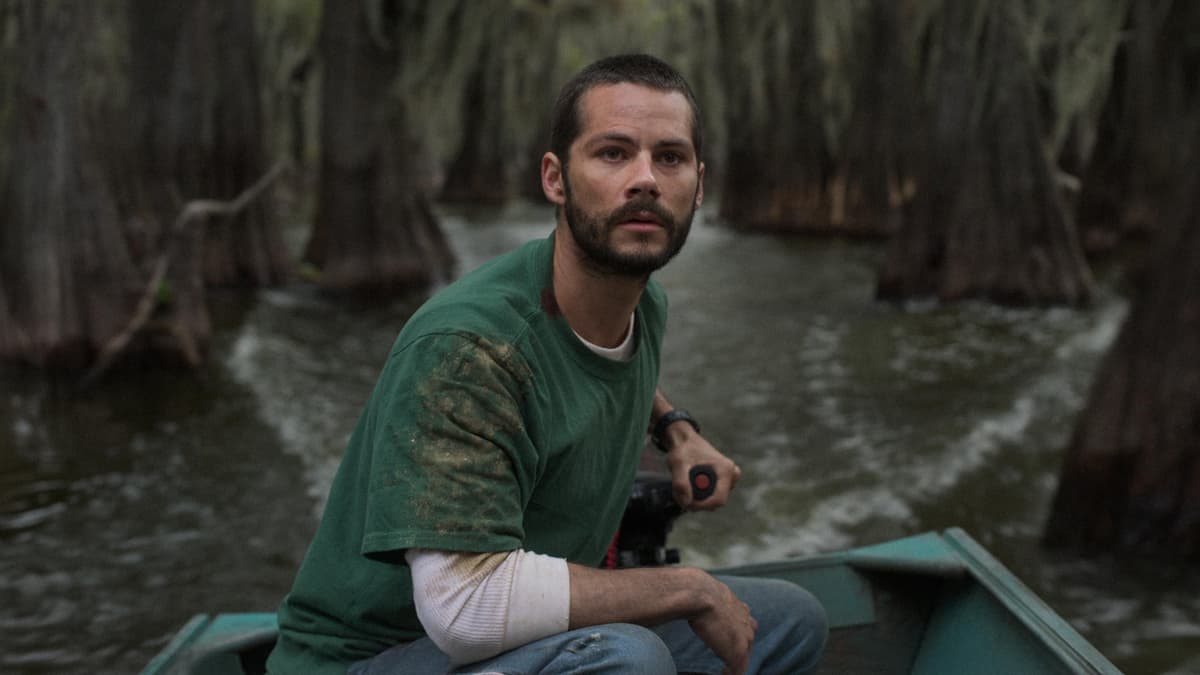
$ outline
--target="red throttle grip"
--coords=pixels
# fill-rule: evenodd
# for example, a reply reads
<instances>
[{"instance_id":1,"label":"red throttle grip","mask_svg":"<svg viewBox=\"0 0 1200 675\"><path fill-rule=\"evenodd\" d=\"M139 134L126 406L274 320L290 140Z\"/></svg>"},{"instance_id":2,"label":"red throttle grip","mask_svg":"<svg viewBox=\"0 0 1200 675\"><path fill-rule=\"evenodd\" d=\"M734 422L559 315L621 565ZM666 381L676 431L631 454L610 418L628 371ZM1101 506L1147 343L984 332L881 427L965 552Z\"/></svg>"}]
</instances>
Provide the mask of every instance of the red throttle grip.
<instances>
[{"instance_id":1,"label":"red throttle grip","mask_svg":"<svg viewBox=\"0 0 1200 675\"><path fill-rule=\"evenodd\" d=\"M717 481L717 476L715 471L711 465L705 464L701 464L692 467L689 472L689 480L692 490L692 497L693 501L702 501L708 498L715 492Z\"/></svg>"}]
</instances>

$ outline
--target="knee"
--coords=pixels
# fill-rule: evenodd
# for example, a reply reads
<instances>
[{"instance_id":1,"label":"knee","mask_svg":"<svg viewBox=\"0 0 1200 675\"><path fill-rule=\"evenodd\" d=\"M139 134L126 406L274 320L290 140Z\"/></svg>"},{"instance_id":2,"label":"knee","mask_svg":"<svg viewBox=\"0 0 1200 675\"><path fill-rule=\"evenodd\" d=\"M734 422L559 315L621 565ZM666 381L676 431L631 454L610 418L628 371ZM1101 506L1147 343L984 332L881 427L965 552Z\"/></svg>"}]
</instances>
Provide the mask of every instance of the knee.
<instances>
[{"instance_id":1,"label":"knee","mask_svg":"<svg viewBox=\"0 0 1200 675\"><path fill-rule=\"evenodd\" d=\"M759 625L755 643L763 660L763 672L805 673L813 669L823 653L829 630L825 609L811 593L796 584L776 579L736 580L731 587L749 607Z\"/></svg>"},{"instance_id":2,"label":"knee","mask_svg":"<svg viewBox=\"0 0 1200 675\"><path fill-rule=\"evenodd\" d=\"M790 586L791 602L797 622L809 627L813 633L819 635L822 645L828 634L828 619L824 606L808 590L793 584L787 584Z\"/></svg>"},{"instance_id":3,"label":"knee","mask_svg":"<svg viewBox=\"0 0 1200 675\"><path fill-rule=\"evenodd\" d=\"M791 644L794 650L793 657L798 672L809 672L821 658L829 633L828 619L823 605L807 590L797 585L781 581L779 587L776 591L779 602L776 606L777 613L774 619L781 634L788 635L783 640Z\"/></svg>"},{"instance_id":4,"label":"knee","mask_svg":"<svg viewBox=\"0 0 1200 675\"><path fill-rule=\"evenodd\" d=\"M825 609L817 599L807 590L793 583L776 579L766 579L760 581L759 587L755 589L757 597L747 602L750 606L760 624L789 626L797 628L807 628L809 632L824 636L828 631L828 625Z\"/></svg>"},{"instance_id":5,"label":"knee","mask_svg":"<svg viewBox=\"0 0 1200 675\"><path fill-rule=\"evenodd\" d=\"M587 631L567 650L574 651L594 666L588 672L625 673L652 675L675 672L673 657L662 639L650 629L630 624L607 624Z\"/></svg>"}]
</instances>

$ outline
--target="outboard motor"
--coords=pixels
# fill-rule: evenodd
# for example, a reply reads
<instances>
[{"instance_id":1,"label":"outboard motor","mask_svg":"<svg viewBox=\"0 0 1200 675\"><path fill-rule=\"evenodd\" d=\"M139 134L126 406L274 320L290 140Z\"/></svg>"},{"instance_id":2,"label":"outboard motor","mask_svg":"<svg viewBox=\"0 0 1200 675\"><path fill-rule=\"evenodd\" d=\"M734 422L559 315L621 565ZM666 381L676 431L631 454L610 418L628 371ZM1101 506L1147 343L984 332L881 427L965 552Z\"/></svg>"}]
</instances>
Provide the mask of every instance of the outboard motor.
<instances>
[{"instance_id":1,"label":"outboard motor","mask_svg":"<svg viewBox=\"0 0 1200 675\"><path fill-rule=\"evenodd\" d=\"M670 565L680 562L679 550L667 548L666 541L675 521L684 512L675 500L669 475L657 472L642 472L637 474L617 535L603 566L614 569ZM698 465L691 470L690 475L694 500L703 500L712 494L716 486L716 474L710 465Z\"/></svg>"}]
</instances>

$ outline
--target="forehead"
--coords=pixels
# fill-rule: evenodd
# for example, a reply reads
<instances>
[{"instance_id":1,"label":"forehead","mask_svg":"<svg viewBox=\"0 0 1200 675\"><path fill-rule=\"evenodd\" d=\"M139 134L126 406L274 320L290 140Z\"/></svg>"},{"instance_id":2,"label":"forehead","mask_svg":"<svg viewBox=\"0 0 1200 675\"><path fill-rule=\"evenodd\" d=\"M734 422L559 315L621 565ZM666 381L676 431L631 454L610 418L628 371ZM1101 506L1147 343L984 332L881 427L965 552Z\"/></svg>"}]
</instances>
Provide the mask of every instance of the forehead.
<instances>
[{"instance_id":1,"label":"forehead","mask_svg":"<svg viewBox=\"0 0 1200 675\"><path fill-rule=\"evenodd\" d=\"M693 118L691 109L686 97L679 91L665 91L630 83L593 86L579 100L580 135L577 140L586 142L588 136L615 131L682 138L691 144Z\"/></svg>"}]
</instances>

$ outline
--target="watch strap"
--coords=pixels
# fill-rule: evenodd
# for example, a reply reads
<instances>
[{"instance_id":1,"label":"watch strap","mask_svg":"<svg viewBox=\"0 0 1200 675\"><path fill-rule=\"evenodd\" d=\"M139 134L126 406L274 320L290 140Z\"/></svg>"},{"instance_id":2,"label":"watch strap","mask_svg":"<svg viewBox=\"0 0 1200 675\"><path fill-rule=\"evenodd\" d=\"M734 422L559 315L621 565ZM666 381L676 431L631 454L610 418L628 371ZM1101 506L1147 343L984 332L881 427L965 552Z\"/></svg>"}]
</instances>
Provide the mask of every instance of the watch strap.
<instances>
[{"instance_id":1,"label":"watch strap","mask_svg":"<svg viewBox=\"0 0 1200 675\"><path fill-rule=\"evenodd\" d=\"M665 432L668 426L679 421L684 421L691 425L696 432L700 433L700 425L686 410L679 408L675 408L665 413L658 418L651 433L651 439L655 446L661 451L665 453L671 449L666 446L664 436Z\"/></svg>"}]
</instances>

